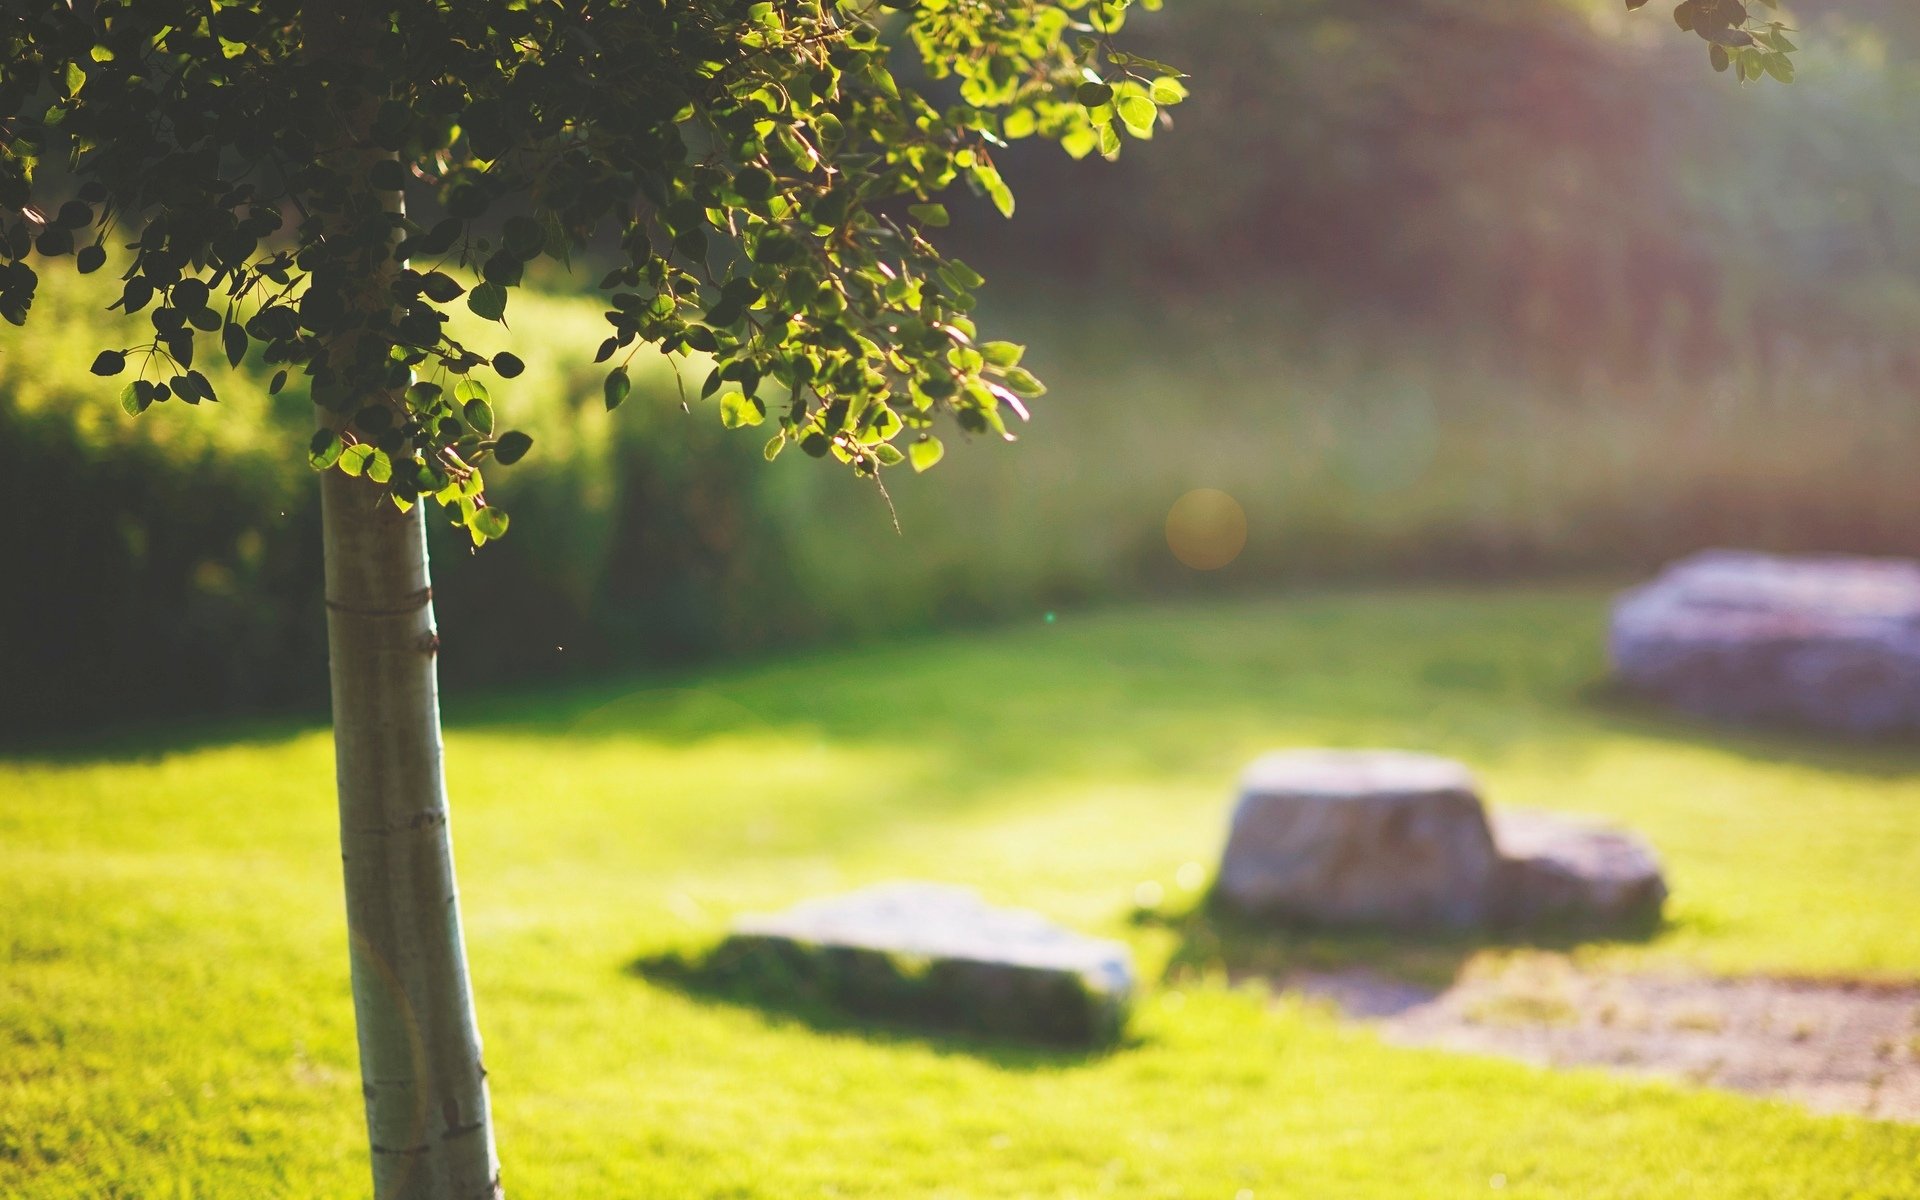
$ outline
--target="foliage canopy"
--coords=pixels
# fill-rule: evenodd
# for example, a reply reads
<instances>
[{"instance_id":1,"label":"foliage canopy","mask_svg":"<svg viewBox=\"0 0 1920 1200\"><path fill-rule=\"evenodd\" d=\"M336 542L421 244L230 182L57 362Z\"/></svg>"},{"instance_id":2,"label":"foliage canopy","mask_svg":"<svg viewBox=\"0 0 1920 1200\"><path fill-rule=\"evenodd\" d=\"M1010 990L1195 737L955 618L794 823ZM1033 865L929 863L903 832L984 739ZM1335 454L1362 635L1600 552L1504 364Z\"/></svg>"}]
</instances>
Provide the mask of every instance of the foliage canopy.
<instances>
[{"instance_id":1,"label":"foliage canopy","mask_svg":"<svg viewBox=\"0 0 1920 1200\"><path fill-rule=\"evenodd\" d=\"M942 457L935 418L999 437L1042 390L1013 343L980 340L969 315L981 277L928 240L948 219L939 195L960 180L1010 215L1015 201L993 158L1012 139L1051 138L1075 156L1119 154L1125 133L1144 139L1185 94L1178 71L1113 47L1130 0L600 0L492 5L395 0L315 9L292 0L106 0L9 6L0 17L0 207L0 316L24 324L38 280L30 259L70 259L81 273L124 264L116 308L148 314L150 340L98 353L97 375L131 374L122 402L135 414L156 403L215 401L202 335L233 365L255 348L276 371L273 390L304 373L324 417L309 449L312 466L369 477L404 508L427 496L447 506L478 543L506 532L506 514L487 504L482 467L516 462L532 443L497 417L495 390L525 364L448 334L449 305L501 323L531 264L589 250L615 264L599 281L609 330L598 351L609 409L629 395L629 363L643 345L712 362L700 394L731 428L776 423L767 458L791 444L869 476L903 462L924 470Z\"/></svg>"},{"instance_id":2,"label":"foliage canopy","mask_svg":"<svg viewBox=\"0 0 1920 1200\"><path fill-rule=\"evenodd\" d=\"M1708 44L1710 62L1716 72L1732 71L1741 82L1769 77L1784 83L1793 81L1794 69L1790 55L1799 48L1788 38L1788 28L1783 21L1755 13L1745 0L1680 0L1672 15L1681 30L1694 33ZM1752 0L1770 13L1777 13L1780 0ZM1644 8L1650 0L1625 0L1628 11Z\"/></svg>"}]
</instances>

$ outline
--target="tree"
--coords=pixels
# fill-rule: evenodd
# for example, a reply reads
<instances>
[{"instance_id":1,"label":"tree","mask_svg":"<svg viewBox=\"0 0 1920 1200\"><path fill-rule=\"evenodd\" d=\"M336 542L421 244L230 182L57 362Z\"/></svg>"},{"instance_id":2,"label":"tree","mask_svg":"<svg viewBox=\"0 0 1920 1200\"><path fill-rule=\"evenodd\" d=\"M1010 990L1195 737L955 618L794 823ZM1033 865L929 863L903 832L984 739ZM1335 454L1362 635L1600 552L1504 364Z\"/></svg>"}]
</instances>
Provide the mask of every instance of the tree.
<instances>
[{"instance_id":1,"label":"tree","mask_svg":"<svg viewBox=\"0 0 1920 1200\"><path fill-rule=\"evenodd\" d=\"M486 1198L501 1189L462 940L443 782L424 512L436 504L479 545L508 532L508 515L489 501L483 474L528 454L531 438L501 426L492 390L524 364L456 341L444 327L452 303L504 325L512 293L535 260L601 259L609 332L598 348L608 409L629 394L629 364L642 347L711 363L699 394L731 428L770 425L769 460L790 445L874 479L903 462L923 471L941 459L940 422L1000 438L1042 390L1013 343L981 340L968 314L980 277L928 241L948 216L938 196L962 179L1009 216L1015 204L993 155L1014 138L1053 138L1075 157L1119 154L1124 133L1145 139L1185 92L1177 71L1114 48L1128 0L523 0L501 5L429 0L47 0L0 8L0 315L18 325L30 317L40 259L121 271L116 310L146 314L150 337L97 355L95 374L122 376L126 411L217 401L217 385L195 363L257 354L278 368L271 388L306 387L317 417L308 457L321 476L336 767L356 1021L377 1196Z\"/></svg>"}]
</instances>

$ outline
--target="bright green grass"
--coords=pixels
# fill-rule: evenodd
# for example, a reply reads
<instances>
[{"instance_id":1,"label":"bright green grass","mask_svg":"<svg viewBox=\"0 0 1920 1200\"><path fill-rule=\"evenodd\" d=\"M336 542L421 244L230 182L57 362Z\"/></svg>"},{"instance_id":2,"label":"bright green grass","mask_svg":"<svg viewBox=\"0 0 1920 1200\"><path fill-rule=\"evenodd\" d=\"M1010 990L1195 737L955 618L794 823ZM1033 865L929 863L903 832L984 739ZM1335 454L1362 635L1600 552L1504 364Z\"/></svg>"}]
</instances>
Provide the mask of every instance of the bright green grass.
<instances>
[{"instance_id":1,"label":"bright green grass","mask_svg":"<svg viewBox=\"0 0 1920 1200\"><path fill-rule=\"evenodd\" d=\"M1722 969L1920 977L1920 755L1711 731L1598 700L1600 593L1533 590L1328 596L1040 619L1015 630L837 652L694 679L456 703L447 744L468 929L510 1194L520 1197L1442 1197L1491 1195L1585 1197L1887 1197L1920 1195L1920 1129L1806 1115L1785 1104L1384 1046L1326 1014L1237 987L1171 928L1127 923L1136 884L1156 879L1182 904L1178 868L1216 855L1236 765L1272 745L1393 743L1461 756L1482 772L1495 802L1609 813L1647 832L1668 859L1673 925L1646 945L1606 949ZM91 756L0 761L0 1195L30 1197L349 1196L365 1192L326 734L254 730L156 749L131 741ZM643 981L628 968L637 956L710 940L731 913L892 876L950 878L1136 943L1150 982L1127 1045L1096 1057L855 1027L713 1001ZM1163 981L1159 968L1176 952L1200 968Z\"/></svg>"}]
</instances>

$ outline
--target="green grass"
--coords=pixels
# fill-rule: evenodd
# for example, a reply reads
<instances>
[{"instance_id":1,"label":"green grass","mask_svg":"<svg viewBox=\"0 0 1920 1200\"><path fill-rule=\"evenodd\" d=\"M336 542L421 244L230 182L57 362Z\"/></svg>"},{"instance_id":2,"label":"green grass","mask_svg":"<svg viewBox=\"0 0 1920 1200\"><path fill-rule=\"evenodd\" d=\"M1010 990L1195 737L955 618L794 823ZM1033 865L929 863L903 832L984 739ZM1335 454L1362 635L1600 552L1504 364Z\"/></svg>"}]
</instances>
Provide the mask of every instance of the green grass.
<instances>
[{"instance_id":1,"label":"green grass","mask_svg":"<svg viewBox=\"0 0 1920 1200\"><path fill-rule=\"evenodd\" d=\"M1217 854L1236 766L1271 745L1390 743L1459 755L1480 770L1496 803L1608 813L1648 833L1669 863L1672 923L1649 941L1581 951L1724 970L1920 977L1920 753L1713 731L1603 700L1596 692L1602 593L1563 589L1331 595L1033 619L1011 630L833 652L704 676L456 702L447 745L468 931L510 1194L521 1197L1447 1197L1491 1194L1576 1197L1887 1197L1919 1195L1920 1128L1807 1115L1788 1104L1385 1046L1326 1013L1226 982L1226 964L1188 924L1128 921L1135 885L1154 879L1183 905L1180 867ZM255 727L139 737L0 765L0 1195L27 1197L351 1196L366 1192L325 731ZM730 914L897 875L953 879L1136 944L1149 984L1127 1042L1104 1055L857 1027L817 1012L761 1010L648 982L630 969L636 957L710 942Z\"/></svg>"}]
</instances>

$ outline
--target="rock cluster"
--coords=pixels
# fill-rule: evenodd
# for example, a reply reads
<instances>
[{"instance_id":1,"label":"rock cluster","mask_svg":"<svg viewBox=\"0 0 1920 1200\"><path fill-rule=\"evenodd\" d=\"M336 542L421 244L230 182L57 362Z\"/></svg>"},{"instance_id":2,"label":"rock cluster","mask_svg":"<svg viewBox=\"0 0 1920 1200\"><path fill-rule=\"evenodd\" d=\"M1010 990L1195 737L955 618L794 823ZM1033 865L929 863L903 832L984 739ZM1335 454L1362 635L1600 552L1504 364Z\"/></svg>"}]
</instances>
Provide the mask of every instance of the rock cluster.
<instances>
[{"instance_id":1,"label":"rock cluster","mask_svg":"<svg viewBox=\"0 0 1920 1200\"><path fill-rule=\"evenodd\" d=\"M1730 721L1783 721L1858 736L1920 732L1920 563L1904 560L1831 557L1778 557L1746 552L1708 551L1676 563L1650 583L1623 595L1613 610L1609 648L1615 677L1627 686L1689 712Z\"/></svg>"},{"instance_id":2,"label":"rock cluster","mask_svg":"<svg viewBox=\"0 0 1920 1200\"><path fill-rule=\"evenodd\" d=\"M1667 893L1656 858L1639 838L1583 819L1543 813L1499 813L1490 822L1473 777L1464 766L1447 759L1396 751L1296 750L1264 755L1245 770L1216 887L1220 901L1245 913L1320 924L1463 929L1538 925L1617 926L1655 922Z\"/></svg>"}]
</instances>

